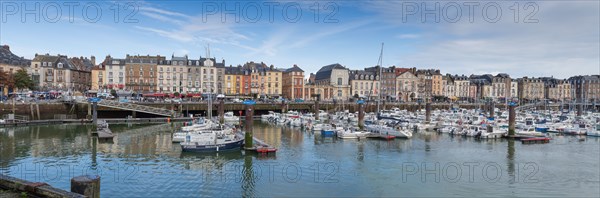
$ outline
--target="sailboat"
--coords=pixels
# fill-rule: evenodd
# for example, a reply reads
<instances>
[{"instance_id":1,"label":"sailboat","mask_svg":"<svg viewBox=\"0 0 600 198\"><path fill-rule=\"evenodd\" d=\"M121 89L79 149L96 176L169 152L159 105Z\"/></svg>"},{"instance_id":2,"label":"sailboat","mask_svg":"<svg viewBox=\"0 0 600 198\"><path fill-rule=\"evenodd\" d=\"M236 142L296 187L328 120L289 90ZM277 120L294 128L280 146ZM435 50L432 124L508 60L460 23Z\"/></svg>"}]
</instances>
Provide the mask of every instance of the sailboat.
<instances>
[{"instance_id":1,"label":"sailboat","mask_svg":"<svg viewBox=\"0 0 600 198\"><path fill-rule=\"evenodd\" d=\"M182 151L187 152L215 152L233 150L240 150L244 140L243 134L238 132L236 128L225 127L222 125L218 125L218 126L205 129L194 130L190 132L186 133L185 140L180 143ZM208 85L209 94L208 101L207 115L208 120L212 120L212 101L214 86L209 80ZM207 46L207 57L210 57L210 52Z\"/></svg>"},{"instance_id":2,"label":"sailboat","mask_svg":"<svg viewBox=\"0 0 600 198\"><path fill-rule=\"evenodd\" d=\"M380 121L373 122L365 125L366 130L371 133L372 136L376 137L380 137L388 139L391 136L401 138L411 138L413 135L411 131L405 126L402 126L398 123L391 120L378 120ZM383 51L384 43L381 44L381 49L379 58L378 63L379 81L381 82L382 75L383 57ZM377 117L381 117L380 105L381 101L381 83L380 83L376 94L378 94L377 101ZM372 86L370 90L375 90ZM371 97L371 93L369 93L369 98ZM374 79L377 80L377 78Z\"/></svg>"}]
</instances>

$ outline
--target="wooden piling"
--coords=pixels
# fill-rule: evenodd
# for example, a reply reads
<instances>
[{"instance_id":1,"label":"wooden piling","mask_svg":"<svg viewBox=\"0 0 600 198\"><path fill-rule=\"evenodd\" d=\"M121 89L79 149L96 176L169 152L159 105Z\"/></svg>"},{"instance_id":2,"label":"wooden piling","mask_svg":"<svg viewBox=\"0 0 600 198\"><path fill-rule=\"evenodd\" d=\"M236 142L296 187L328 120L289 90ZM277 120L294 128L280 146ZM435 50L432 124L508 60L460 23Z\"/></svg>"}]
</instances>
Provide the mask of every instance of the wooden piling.
<instances>
[{"instance_id":1,"label":"wooden piling","mask_svg":"<svg viewBox=\"0 0 600 198\"><path fill-rule=\"evenodd\" d=\"M100 176L94 175L84 175L82 176L78 176L71 179L71 192L78 193L86 196L92 198L99 198L100 196Z\"/></svg>"},{"instance_id":2,"label":"wooden piling","mask_svg":"<svg viewBox=\"0 0 600 198\"><path fill-rule=\"evenodd\" d=\"M359 122L358 124L360 129L362 130L364 127L364 115L365 117L364 110L364 105L363 103L359 103L358 106L359 106L358 110L359 108L358 114L359 112L358 116Z\"/></svg>"},{"instance_id":3,"label":"wooden piling","mask_svg":"<svg viewBox=\"0 0 600 198\"><path fill-rule=\"evenodd\" d=\"M516 116L515 109L515 105L509 105L509 128L508 133L510 137L513 137L515 134L515 122Z\"/></svg>"},{"instance_id":4,"label":"wooden piling","mask_svg":"<svg viewBox=\"0 0 600 198\"><path fill-rule=\"evenodd\" d=\"M430 123L431 119L431 103L427 102L425 106L426 114L426 123Z\"/></svg>"},{"instance_id":5,"label":"wooden piling","mask_svg":"<svg viewBox=\"0 0 600 198\"><path fill-rule=\"evenodd\" d=\"M247 104L245 106L246 110L245 129L245 140L244 145L245 143L245 148L253 148L253 135L252 131L253 127L253 114L254 110L253 109L253 105Z\"/></svg>"},{"instance_id":6,"label":"wooden piling","mask_svg":"<svg viewBox=\"0 0 600 198\"><path fill-rule=\"evenodd\" d=\"M219 99L218 110L219 117L219 121L222 125L224 122L224 99Z\"/></svg>"},{"instance_id":7,"label":"wooden piling","mask_svg":"<svg viewBox=\"0 0 600 198\"><path fill-rule=\"evenodd\" d=\"M313 108L315 120L319 120L319 101L317 100L315 100L314 108Z\"/></svg>"},{"instance_id":8,"label":"wooden piling","mask_svg":"<svg viewBox=\"0 0 600 198\"><path fill-rule=\"evenodd\" d=\"M93 102L92 107L92 116L93 124L96 125L97 123L97 102Z\"/></svg>"}]
</instances>

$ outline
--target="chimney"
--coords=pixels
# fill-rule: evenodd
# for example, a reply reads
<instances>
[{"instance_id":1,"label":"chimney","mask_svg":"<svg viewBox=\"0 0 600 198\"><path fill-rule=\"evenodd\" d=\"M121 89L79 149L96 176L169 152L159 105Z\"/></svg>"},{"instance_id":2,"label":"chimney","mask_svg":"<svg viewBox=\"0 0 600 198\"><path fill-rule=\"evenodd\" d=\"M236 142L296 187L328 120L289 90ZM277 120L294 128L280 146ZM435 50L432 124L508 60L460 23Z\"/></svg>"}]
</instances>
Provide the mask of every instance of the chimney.
<instances>
[{"instance_id":1,"label":"chimney","mask_svg":"<svg viewBox=\"0 0 600 198\"><path fill-rule=\"evenodd\" d=\"M10 48L9 45L3 45L2 48L10 52Z\"/></svg>"},{"instance_id":2,"label":"chimney","mask_svg":"<svg viewBox=\"0 0 600 198\"><path fill-rule=\"evenodd\" d=\"M91 56L90 59L91 62L93 66L94 64L95 66L96 62L95 56Z\"/></svg>"}]
</instances>

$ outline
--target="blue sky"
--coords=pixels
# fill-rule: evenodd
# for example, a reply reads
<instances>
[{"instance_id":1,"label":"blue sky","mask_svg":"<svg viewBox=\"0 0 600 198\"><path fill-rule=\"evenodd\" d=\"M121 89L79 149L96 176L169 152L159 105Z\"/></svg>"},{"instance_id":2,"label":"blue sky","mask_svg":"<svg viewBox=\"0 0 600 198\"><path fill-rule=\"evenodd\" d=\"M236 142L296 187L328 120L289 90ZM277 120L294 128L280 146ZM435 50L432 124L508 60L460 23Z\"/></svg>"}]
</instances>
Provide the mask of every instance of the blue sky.
<instances>
[{"instance_id":1,"label":"blue sky","mask_svg":"<svg viewBox=\"0 0 600 198\"><path fill-rule=\"evenodd\" d=\"M10 45L13 53L32 59L35 53L66 54L70 56L95 56L101 61L106 55L121 58L128 54L139 54L188 56L195 58L206 55L205 46L210 45L212 57L226 60L227 65L236 65L251 61L263 62L284 68L297 64L308 73L315 72L322 66L337 62L352 69L357 69L376 65L382 41L384 43L383 64L389 66L428 68L439 68L444 73L460 74L507 73L514 77L529 76L552 76L564 78L574 75L600 74L600 1L534 1L528 4L522 1L495 1L483 2L435 1L302 1L297 3L289 1L228 1L224 3L219 1L72 1L66 3L61 1L1 1L0 6L0 43ZM40 7L32 14L23 15L25 9L34 9L37 2ZM69 17L69 5L75 4L73 15ZM115 15L117 6L119 15ZM228 14L226 10L237 15ZM34 21L37 15L39 22Z\"/></svg>"}]
</instances>

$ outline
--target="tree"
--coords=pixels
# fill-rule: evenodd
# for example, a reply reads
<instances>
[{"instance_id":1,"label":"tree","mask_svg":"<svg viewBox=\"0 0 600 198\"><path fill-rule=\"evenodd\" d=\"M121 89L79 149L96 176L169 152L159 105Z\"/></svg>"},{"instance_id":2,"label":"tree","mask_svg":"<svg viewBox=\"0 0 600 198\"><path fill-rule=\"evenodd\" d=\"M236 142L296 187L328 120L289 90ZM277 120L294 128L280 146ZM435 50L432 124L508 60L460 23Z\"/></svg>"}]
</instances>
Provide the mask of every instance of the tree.
<instances>
[{"instance_id":1,"label":"tree","mask_svg":"<svg viewBox=\"0 0 600 198\"><path fill-rule=\"evenodd\" d=\"M111 94L113 97L117 98L118 94L117 96L117 93L115 89L111 89L110 95Z\"/></svg>"},{"instance_id":2,"label":"tree","mask_svg":"<svg viewBox=\"0 0 600 198\"><path fill-rule=\"evenodd\" d=\"M175 92L173 95L175 96L173 97L177 97L175 98L179 97L180 93L179 92Z\"/></svg>"},{"instance_id":3,"label":"tree","mask_svg":"<svg viewBox=\"0 0 600 198\"><path fill-rule=\"evenodd\" d=\"M26 88L28 89L32 89L34 88L34 84L33 81L29 75L28 75L26 70L24 69L19 69L14 75L13 73L14 86L15 88L22 89Z\"/></svg>"},{"instance_id":4,"label":"tree","mask_svg":"<svg viewBox=\"0 0 600 198\"><path fill-rule=\"evenodd\" d=\"M5 88L12 88L14 85L12 81L11 75L4 71L0 71L0 90L3 90ZM2 95L5 93L1 92L0 91L0 95Z\"/></svg>"}]
</instances>

